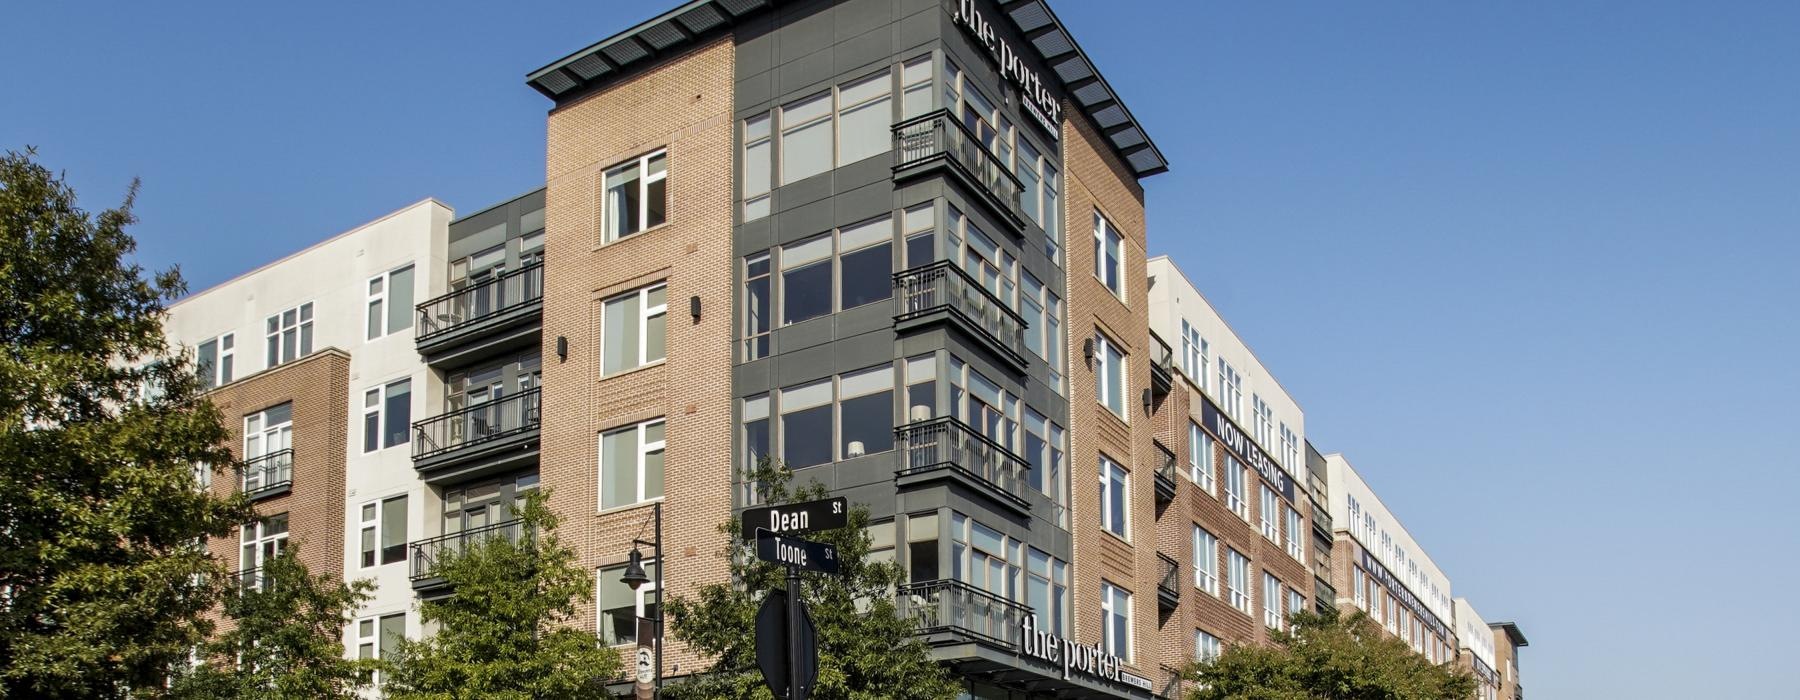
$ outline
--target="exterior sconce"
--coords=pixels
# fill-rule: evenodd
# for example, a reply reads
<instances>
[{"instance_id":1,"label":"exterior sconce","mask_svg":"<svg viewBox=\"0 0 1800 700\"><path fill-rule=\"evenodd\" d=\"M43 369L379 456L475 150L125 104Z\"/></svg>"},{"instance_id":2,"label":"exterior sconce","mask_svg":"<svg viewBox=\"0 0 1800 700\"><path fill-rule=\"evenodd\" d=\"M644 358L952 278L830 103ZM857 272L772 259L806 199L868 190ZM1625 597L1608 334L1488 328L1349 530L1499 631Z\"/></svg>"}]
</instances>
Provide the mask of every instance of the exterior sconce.
<instances>
[{"instance_id":1,"label":"exterior sconce","mask_svg":"<svg viewBox=\"0 0 1800 700\"><path fill-rule=\"evenodd\" d=\"M1092 338L1084 339L1083 352L1085 363L1089 369L1092 369L1095 356L1095 344Z\"/></svg>"},{"instance_id":2,"label":"exterior sconce","mask_svg":"<svg viewBox=\"0 0 1800 700\"><path fill-rule=\"evenodd\" d=\"M556 343L556 353L559 357L559 361L566 361L568 353L568 342L566 336L558 336Z\"/></svg>"},{"instance_id":3,"label":"exterior sconce","mask_svg":"<svg viewBox=\"0 0 1800 700\"><path fill-rule=\"evenodd\" d=\"M696 322L701 318L702 310L702 305L700 297L696 295L690 297L689 304L690 317Z\"/></svg>"}]
</instances>

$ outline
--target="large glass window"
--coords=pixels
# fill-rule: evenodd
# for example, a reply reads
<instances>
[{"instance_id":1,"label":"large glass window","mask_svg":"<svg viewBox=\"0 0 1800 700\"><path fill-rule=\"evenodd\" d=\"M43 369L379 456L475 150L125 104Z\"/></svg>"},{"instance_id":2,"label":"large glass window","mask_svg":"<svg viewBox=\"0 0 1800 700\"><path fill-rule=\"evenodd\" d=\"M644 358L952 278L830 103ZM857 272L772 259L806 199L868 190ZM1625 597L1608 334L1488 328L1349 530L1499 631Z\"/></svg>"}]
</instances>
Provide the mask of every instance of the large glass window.
<instances>
[{"instance_id":1,"label":"large glass window","mask_svg":"<svg viewBox=\"0 0 1800 700\"><path fill-rule=\"evenodd\" d=\"M936 224L935 207L931 202L906 209L903 218L903 226L905 265L909 268L921 267L937 260L935 249L935 230Z\"/></svg>"},{"instance_id":2,"label":"large glass window","mask_svg":"<svg viewBox=\"0 0 1800 700\"><path fill-rule=\"evenodd\" d=\"M767 252L745 258L745 325L744 330L745 362L767 356L770 351L770 332L774 323L773 296L770 257Z\"/></svg>"},{"instance_id":3,"label":"large glass window","mask_svg":"<svg viewBox=\"0 0 1800 700\"><path fill-rule=\"evenodd\" d=\"M1068 611L1068 595L1067 564L1034 547L1027 547L1026 603L1037 617L1037 626L1041 629L1051 630L1066 635L1071 624Z\"/></svg>"},{"instance_id":4,"label":"large glass window","mask_svg":"<svg viewBox=\"0 0 1800 700\"><path fill-rule=\"evenodd\" d=\"M839 413L842 453L845 459L892 450L894 435L893 402L894 373L891 364L866 370L843 375L839 381Z\"/></svg>"},{"instance_id":5,"label":"large glass window","mask_svg":"<svg viewBox=\"0 0 1800 700\"><path fill-rule=\"evenodd\" d=\"M784 324L792 324L829 314L832 308L832 283L833 277L831 259L833 240L829 233L800 242L781 247L781 276L783 307L782 320Z\"/></svg>"},{"instance_id":6,"label":"large glass window","mask_svg":"<svg viewBox=\"0 0 1800 700\"><path fill-rule=\"evenodd\" d=\"M832 163L832 92L825 92L782 105L780 109L781 129L781 183L788 184L829 170Z\"/></svg>"},{"instance_id":7,"label":"large glass window","mask_svg":"<svg viewBox=\"0 0 1800 700\"><path fill-rule=\"evenodd\" d=\"M939 374L937 357L934 353L907 358L905 369L905 394L906 416L908 422L922 422L936 417L936 394Z\"/></svg>"},{"instance_id":8,"label":"large glass window","mask_svg":"<svg viewBox=\"0 0 1800 700\"><path fill-rule=\"evenodd\" d=\"M1193 562L1195 587L1211 595L1218 595L1218 539L1211 533L1196 524L1193 528Z\"/></svg>"},{"instance_id":9,"label":"large glass window","mask_svg":"<svg viewBox=\"0 0 1800 700\"><path fill-rule=\"evenodd\" d=\"M1107 531L1122 538L1129 538L1128 522L1129 518L1129 490L1128 471L1104 455L1099 457L1099 479L1100 513L1102 525Z\"/></svg>"},{"instance_id":10,"label":"large glass window","mask_svg":"<svg viewBox=\"0 0 1800 700\"><path fill-rule=\"evenodd\" d=\"M603 242L609 242L630 236L665 223L667 219L667 188L666 183L668 159L666 151L656 151L610 169L605 174L603 213Z\"/></svg>"},{"instance_id":11,"label":"large glass window","mask_svg":"<svg viewBox=\"0 0 1800 700\"><path fill-rule=\"evenodd\" d=\"M657 570L660 563L653 559L642 562L649 581L634 590L621 581L625 566L610 567L598 570L596 577L596 605L598 612L598 632L603 644L610 646L631 645L637 644L637 621L638 617L653 618L658 615L656 590Z\"/></svg>"},{"instance_id":12,"label":"large glass window","mask_svg":"<svg viewBox=\"0 0 1800 700\"><path fill-rule=\"evenodd\" d=\"M841 288L839 309L848 309L891 298L893 290L893 256L892 251L893 219L890 215L845 228L838 233Z\"/></svg>"},{"instance_id":13,"label":"large glass window","mask_svg":"<svg viewBox=\"0 0 1800 700\"><path fill-rule=\"evenodd\" d=\"M1254 432L1258 444L1268 451L1274 451L1272 406L1261 399L1259 394L1252 394Z\"/></svg>"},{"instance_id":14,"label":"large glass window","mask_svg":"<svg viewBox=\"0 0 1800 700\"><path fill-rule=\"evenodd\" d=\"M266 337L266 366L273 367L310 355L313 349L313 303L309 302L267 318L265 323Z\"/></svg>"},{"instance_id":15,"label":"large glass window","mask_svg":"<svg viewBox=\"0 0 1800 700\"><path fill-rule=\"evenodd\" d=\"M1131 606L1131 593L1103 579L1101 583L1102 633L1102 647L1106 653L1119 657L1127 662L1132 661L1131 626L1132 611Z\"/></svg>"},{"instance_id":16,"label":"large glass window","mask_svg":"<svg viewBox=\"0 0 1800 700\"><path fill-rule=\"evenodd\" d=\"M606 301L603 310L602 374L610 375L663 360L666 354L666 285L658 284L620 295Z\"/></svg>"},{"instance_id":17,"label":"large glass window","mask_svg":"<svg viewBox=\"0 0 1800 700\"><path fill-rule=\"evenodd\" d=\"M196 348L195 368L202 387L208 389L230 383L234 377L235 343L235 333L226 333L201 343Z\"/></svg>"},{"instance_id":18,"label":"large glass window","mask_svg":"<svg viewBox=\"0 0 1800 700\"><path fill-rule=\"evenodd\" d=\"M1222 652L1221 640L1216 636L1204 631L1196 631L1196 643L1195 656L1197 661L1208 661L1218 658Z\"/></svg>"},{"instance_id":19,"label":"large glass window","mask_svg":"<svg viewBox=\"0 0 1800 700\"><path fill-rule=\"evenodd\" d=\"M1198 424L1190 421L1188 428L1189 476L1207 494L1216 496L1214 469L1214 443L1210 435L1203 430Z\"/></svg>"},{"instance_id":20,"label":"large glass window","mask_svg":"<svg viewBox=\"0 0 1800 700\"><path fill-rule=\"evenodd\" d=\"M1094 214L1094 274L1113 294L1121 299L1125 299L1125 283L1123 271L1124 255L1122 237L1116 228L1097 211Z\"/></svg>"},{"instance_id":21,"label":"large glass window","mask_svg":"<svg viewBox=\"0 0 1800 700\"><path fill-rule=\"evenodd\" d=\"M360 567L365 568L400 562L406 560L407 544L407 514L408 498L405 494L363 504L360 510Z\"/></svg>"},{"instance_id":22,"label":"large glass window","mask_svg":"<svg viewBox=\"0 0 1800 700\"><path fill-rule=\"evenodd\" d=\"M370 388L365 391L363 419L363 449L364 453L408 443L411 432L411 403L410 378Z\"/></svg>"},{"instance_id":23,"label":"large glass window","mask_svg":"<svg viewBox=\"0 0 1800 700\"><path fill-rule=\"evenodd\" d=\"M366 661L377 661L393 653L398 647L400 641L405 639L406 621L406 614L402 612L359 620L357 624L358 659ZM378 669L372 672L371 681L372 685L379 687L382 681L381 673Z\"/></svg>"},{"instance_id":24,"label":"large glass window","mask_svg":"<svg viewBox=\"0 0 1800 700\"><path fill-rule=\"evenodd\" d=\"M660 418L603 433L600 440L600 474L601 490L600 501L602 509L626 506L661 498L664 490L664 475L665 423Z\"/></svg>"},{"instance_id":25,"label":"large glass window","mask_svg":"<svg viewBox=\"0 0 1800 700\"><path fill-rule=\"evenodd\" d=\"M901 68L902 112L903 119L922 115L932 110L932 73L931 56L927 55L905 62Z\"/></svg>"},{"instance_id":26,"label":"large glass window","mask_svg":"<svg viewBox=\"0 0 1800 700\"><path fill-rule=\"evenodd\" d=\"M1227 507L1245 521L1249 522L1249 508L1247 498L1247 484L1248 478L1247 469L1239 460L1228 454L1225 459L1225 486Z\"/></svg>"},{"instance_id":27,"label":"large glass window","mask_svg":"<svg viewBox=\"0 0 1800 700\"><path fill-rule=\"evenodd\" d=\"M1100 402L1121 419L1126 419L1128 415L1125 407L1126 387L1126 357L1116 344L1101 333L1096 333L1094 337L1095 343L1095 374L1097 385L1096 394Z\"/></svg>"},{"instance_id":28,"label":"large glass window","mask_svg":"<svg viewBox=\"0 0 1800 700\"><path fill-rule=\"evenodd\" d=\"M1227 584L1230 605L1246 614L1251 614L1250 581L1250 567L1248 558L1228 546L1227 551Z\"/></svg>"},{"instance_id":29,"label":"large glass window","mask_svg":"<svg viewBox=\"0 0 1800 700\"><path fill-rule=\"evenodd\" d=\"M893 449L893 407L894 371L890 364L867 369L784 389L780 393L782 449L783 462L790 468L800 468Z\"/></svg>"},{"instance_id":30,"label":"large glass window","mask_svg":"<svg viewBox=\"0 0 1800 700\"><path fill-rule=\"evenodd\" d=\"M292 481L292 456L284 453L292 448L293 413L292 402L280 404L246 416L244 426L244 460L251 465L241 473L243 492L252 493L267 487Z\"/></svg>"},{"instance_id":31,"label":"large glass window","mask_svg":"<svg viewBox=\"0 0 1800 700\"><path fill-rule=\"evenodd\" d=\"M408 265L369 279L367 286L367 298L366 339L371 340L412 327L414 313L413 304L414 293L413 286L414 266Z\"/></svg>"},{"instance_id":32,"label":"large glass window","mask_svg":"<svg viewBox=\"0 0 1800 700\"><path fill-rule=\"evenodd\" d=\"M770 212L770 195L773 164L773 144L769 115L763 114L745 120L743 139L745 145L743 182L744 212L743 219L747 221L766 217Z\"/></svg>"},{"instance_id":33,"label":"large glass window","mask_svg":"<svg viewBox=\"0 0 1800 700\"><path fill-rule=\"evenodd\" d=\"M1265 572L1263 579L1263 591L1262 602L1265 625L1272 629L1281 629L1283 625L1283 618L1281 608L1281 585L1274 575Z\"/></svg>"},{"instance_id":34,"label":"large glass window","mask_svg":"<svg viewBox=\"0 0 1800 700\"><path fill-rule=\"evenodd\" d=\"M1278 524L1280 507L1278 498L1274 491L1265 484L1258 483L1259 501L1258 513L1261 532L1265 538L1272 542L1280 543L1280 536Z\"/></svg>"},{"instance_id":35,"label":"large glass window","mask_svg":"<svg viewBox=\"0 0 1800 700\"><path fill-rule=\"evenodd\" d=\"M241 552L239 569L243 574L245 582L260 587L261 577L250 572L264 566L266 562L285 551L289 532L289 515L281 512L241 526L240 538Z\"/></svg>"},{"instance_id":36,"label":"large glass window","mask_svg":"<svg viewBox=\"0 0 1800 700\"><path fill-rule=\"evenodd\" d=\"M891 104L892 77L890 71L885 70L878 74L841 86L838 91L839 146L836 163L841 166L887 152L891 144L891 125L893 121L893 110Z\"/></svg>"},{"instance_id":37,"label":"large glass window","mask_svg":"<svg viewBox=\"0 0 1800 700\"><path fill-rule=\"evenodd\" d=\"M1209 345L1201 336L1198 329L1184 319L1181 322L1182 368L1185 375L1193 381L1204 392L1207 387Z\"/></svg>"},{"instance_id":38,"label":"large glass window","mask_svg":"<svg viewBox=\"0 0 1800 700\"><path fill-rule=\"evenodd\" d=\"M795 469L831 462L833 440L832 419L832 380L828 378L807 384L785 389L780 393L781 411L782 455L786 466Z\"/></svg>"}]
</instances>

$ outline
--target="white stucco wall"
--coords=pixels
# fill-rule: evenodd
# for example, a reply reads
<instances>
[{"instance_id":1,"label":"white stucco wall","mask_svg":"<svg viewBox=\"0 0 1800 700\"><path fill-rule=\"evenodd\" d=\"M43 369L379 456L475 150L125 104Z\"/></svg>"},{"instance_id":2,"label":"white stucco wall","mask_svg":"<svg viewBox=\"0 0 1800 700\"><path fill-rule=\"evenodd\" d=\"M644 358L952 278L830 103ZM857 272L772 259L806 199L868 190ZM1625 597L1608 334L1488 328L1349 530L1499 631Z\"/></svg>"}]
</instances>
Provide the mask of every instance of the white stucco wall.
<instances>
[{"instance_id":1,"label":"white stucco wall","mask_svg":"<svg viewBox=\"0 0 1800 700\"><path fill-rule=\"evenodd\" d=\"M1453 619L1451 582L1395 516L1383 503L1342 454L1326 454L1331 515L1338 530L1345 530L1395 576L1441 620L1448 622ZM1353 499L1358 504L1360 513L1352 522L1349 505ZM1366 527L1363 516L1374 516L1373 531ZM1381 536L1385 533L1392 546L1383 548Z\"/></svg>"},{"instance_id":2,"label":"white stucco wall","mask_svg":"<svg viewBox=\"0 0 1800 700\"><path fill-rule=\"evenodd\" d=\"M1495 658L1495 643L1494 636L1486 621L1480 616L1466 598L1454 598L1455 620L1455 629L1460 647L1468 650L1477 658L1484 662L1488 668L1498 670Z\"/></svg>"}]
</instances>

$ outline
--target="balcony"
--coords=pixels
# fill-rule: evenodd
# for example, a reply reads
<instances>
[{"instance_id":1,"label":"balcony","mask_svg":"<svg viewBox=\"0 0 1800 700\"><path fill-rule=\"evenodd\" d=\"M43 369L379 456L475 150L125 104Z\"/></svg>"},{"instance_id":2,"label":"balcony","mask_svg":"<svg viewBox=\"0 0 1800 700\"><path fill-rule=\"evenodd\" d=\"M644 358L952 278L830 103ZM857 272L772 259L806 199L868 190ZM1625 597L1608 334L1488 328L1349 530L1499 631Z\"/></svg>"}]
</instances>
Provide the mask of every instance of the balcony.
<instances>
[{"instance_id":1,"label":"balcony","mask_svg":"<svg viewBox=\"0 0 1800 700\"><path fill-rule=\"evenodd\" d=\"M1316 502L1314 507L1311 511L1312 515L1311 522L1314 529L1328 540L1333 537L1333 521L1332 517L1327 509L1320 507L1316 507Z\"/></svg>"},{"instance_id":2,"label":"balcony","mask_svg":"<svg viewBox=\"0 0 1800 700\"><path fill-rule=\"evenodd\" d=\"M460 409L413 423L413 465L427 483L439 484L496 473L535 462L538 453L541 410L541 388L527 391Z\"/></svg>"},{"instance_id":3,"label":"balcony","mask_svg":"<svg viewBox=\"0 0 1800 700\"><path fill-rule=\"evenodd\" d=\"M898 311L895 317L896 330L901 331L946 321L989 348L999 358L1012 364L1014 369L1022 373L1027 369L1024 340L1026 322L993 293L950 261L940 261L894 274Z\"/></svg>"},{"instance_id":4,"label":"balcony","mask_svg":"<svg viewBox=\"0 0 1800 700\"><path fill-rule=\"evenodd\" d=\"M896 158L894 177L897 182L944 169L980 195L978 199L996 214L1009 222L1015 235L1022 231L1025 223L1020 204L1023 185L980 140L977 136L948 110L939 110L897 123L892 128Z\"/></svg>"},{"instance_id":5,"label":"balcony","mask_svg":"<svg viewBox=\"0 0 1800 700\"><path fill-rule=\"evenodd\" d=\"M897 590L897 608L901 615L915 620L918 625L917 634L927 637L927 643L935 645L967 640L1011 650L1019 649L1023 623L1032 613L1028 607L955 580L936 580L902 585Z\"/></svg>"},{"instance_id":6,"label":"balcony","mask_svg":"<svg viewBox=\"0 0 1800 700\"><path fill-rule=\"evenodd\" d=\"M269 453L245 461L240 469L240 485L243 493L253 501L273 497L291 492L293 471L293 450L289 448Z\"/></svg>"},{"instance_id":7,"label":"balcony","mask_svg":"<svg viewBox=\"0 0 1800 700\"><path fill-rule=\"evenodd\" d=\"M1160 508L1172 502L1177 492L1177 476L1178 468L1176 455L1160 442L1153 442L1156 452L1157 463L1154 472L1156 505Z\"/></svg>"},{"instance_id":8,"label":"balcony","mask_svg":"<svg viewBox=\"0 0 1800 700\"><path fill-rule=\"evenodd\" d=\"M963 484L1022 515L1029 512L1026 477L1027 461L954 418L942 417L900 427L895 430L902 462L896 474L896 482L902 486L929 482L939 479L949 479Z\"/></svg>"},{"instance_id":9,"label":"balcony","mask_svg":"<svg viewBox=\"0 0 1800 700\"><path fill-rule=\"evenodd\" d=\"M1159 401L1172 391L1174 384L1174 358L1172 350L1169 345L1152 333L1151 338L1155 345L1151 366L1151 387L1154 398Z\"/></svg>"},{"instance_id":10,"label":"balcony","mask_svg":"<svg viewBox=\"0 0 1800 700\"><path fill-rule=\"evenodd\" d=\"M410 544L409 575L414 590L425 598L440 597L451 592L449 585L434 572L435 567L447 557L453 556L478 543L500 539L516 543L520 541L527 531L522 520L511 520L503 522L419 541Z\"/></svg>"},{"instance_id":11,"label":"balcony","mask_svg":"<svg viewBox=\"0 0 1800 700\"><path fill-rule=\"evenodd\" d=\"M461 365L539 344L541 327L544 265L540 262L435 298L417 305L416 349L430 365L441 367Z\"/></svg>"},{"instance_id":12,"label":"balcony","mask_svg":"<svg viewBox=\"0 0 1800 700\"><path fill-rule=\"evenodd\" d=\"M1157 587L1159 611L1166 614L1176 609L1179 604L1181 595L1181 567L1178 561L1163 553L1157 552L1159 577Z\"/></svg>"}]
</instances>

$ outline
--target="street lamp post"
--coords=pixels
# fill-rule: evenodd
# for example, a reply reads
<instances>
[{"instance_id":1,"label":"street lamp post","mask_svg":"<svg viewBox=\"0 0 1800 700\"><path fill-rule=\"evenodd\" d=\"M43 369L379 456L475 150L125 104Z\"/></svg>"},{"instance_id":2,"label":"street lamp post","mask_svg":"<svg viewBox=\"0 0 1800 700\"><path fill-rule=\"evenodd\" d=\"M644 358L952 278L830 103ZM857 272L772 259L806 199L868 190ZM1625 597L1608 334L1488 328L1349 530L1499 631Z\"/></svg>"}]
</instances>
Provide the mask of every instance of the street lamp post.
<instances>
[{"instance_id":1,"label":"street lamp post","mask_svg":"<svg viewBox=\"0 0 1800 700\"><path fill-rule=\"evenodd\" d=\"M659 699L663 678L663 587L663 575L664 565L662 547L662 507L660 502L653 505L654 538L651 542L634 538L627 566L620 580L634 591L651 581L644 568L640 546L651 548L657 571L655 576L656 614L651 620L653 625L654 660L655 664L652 697Z\"/></svg>"}]
</instances>

